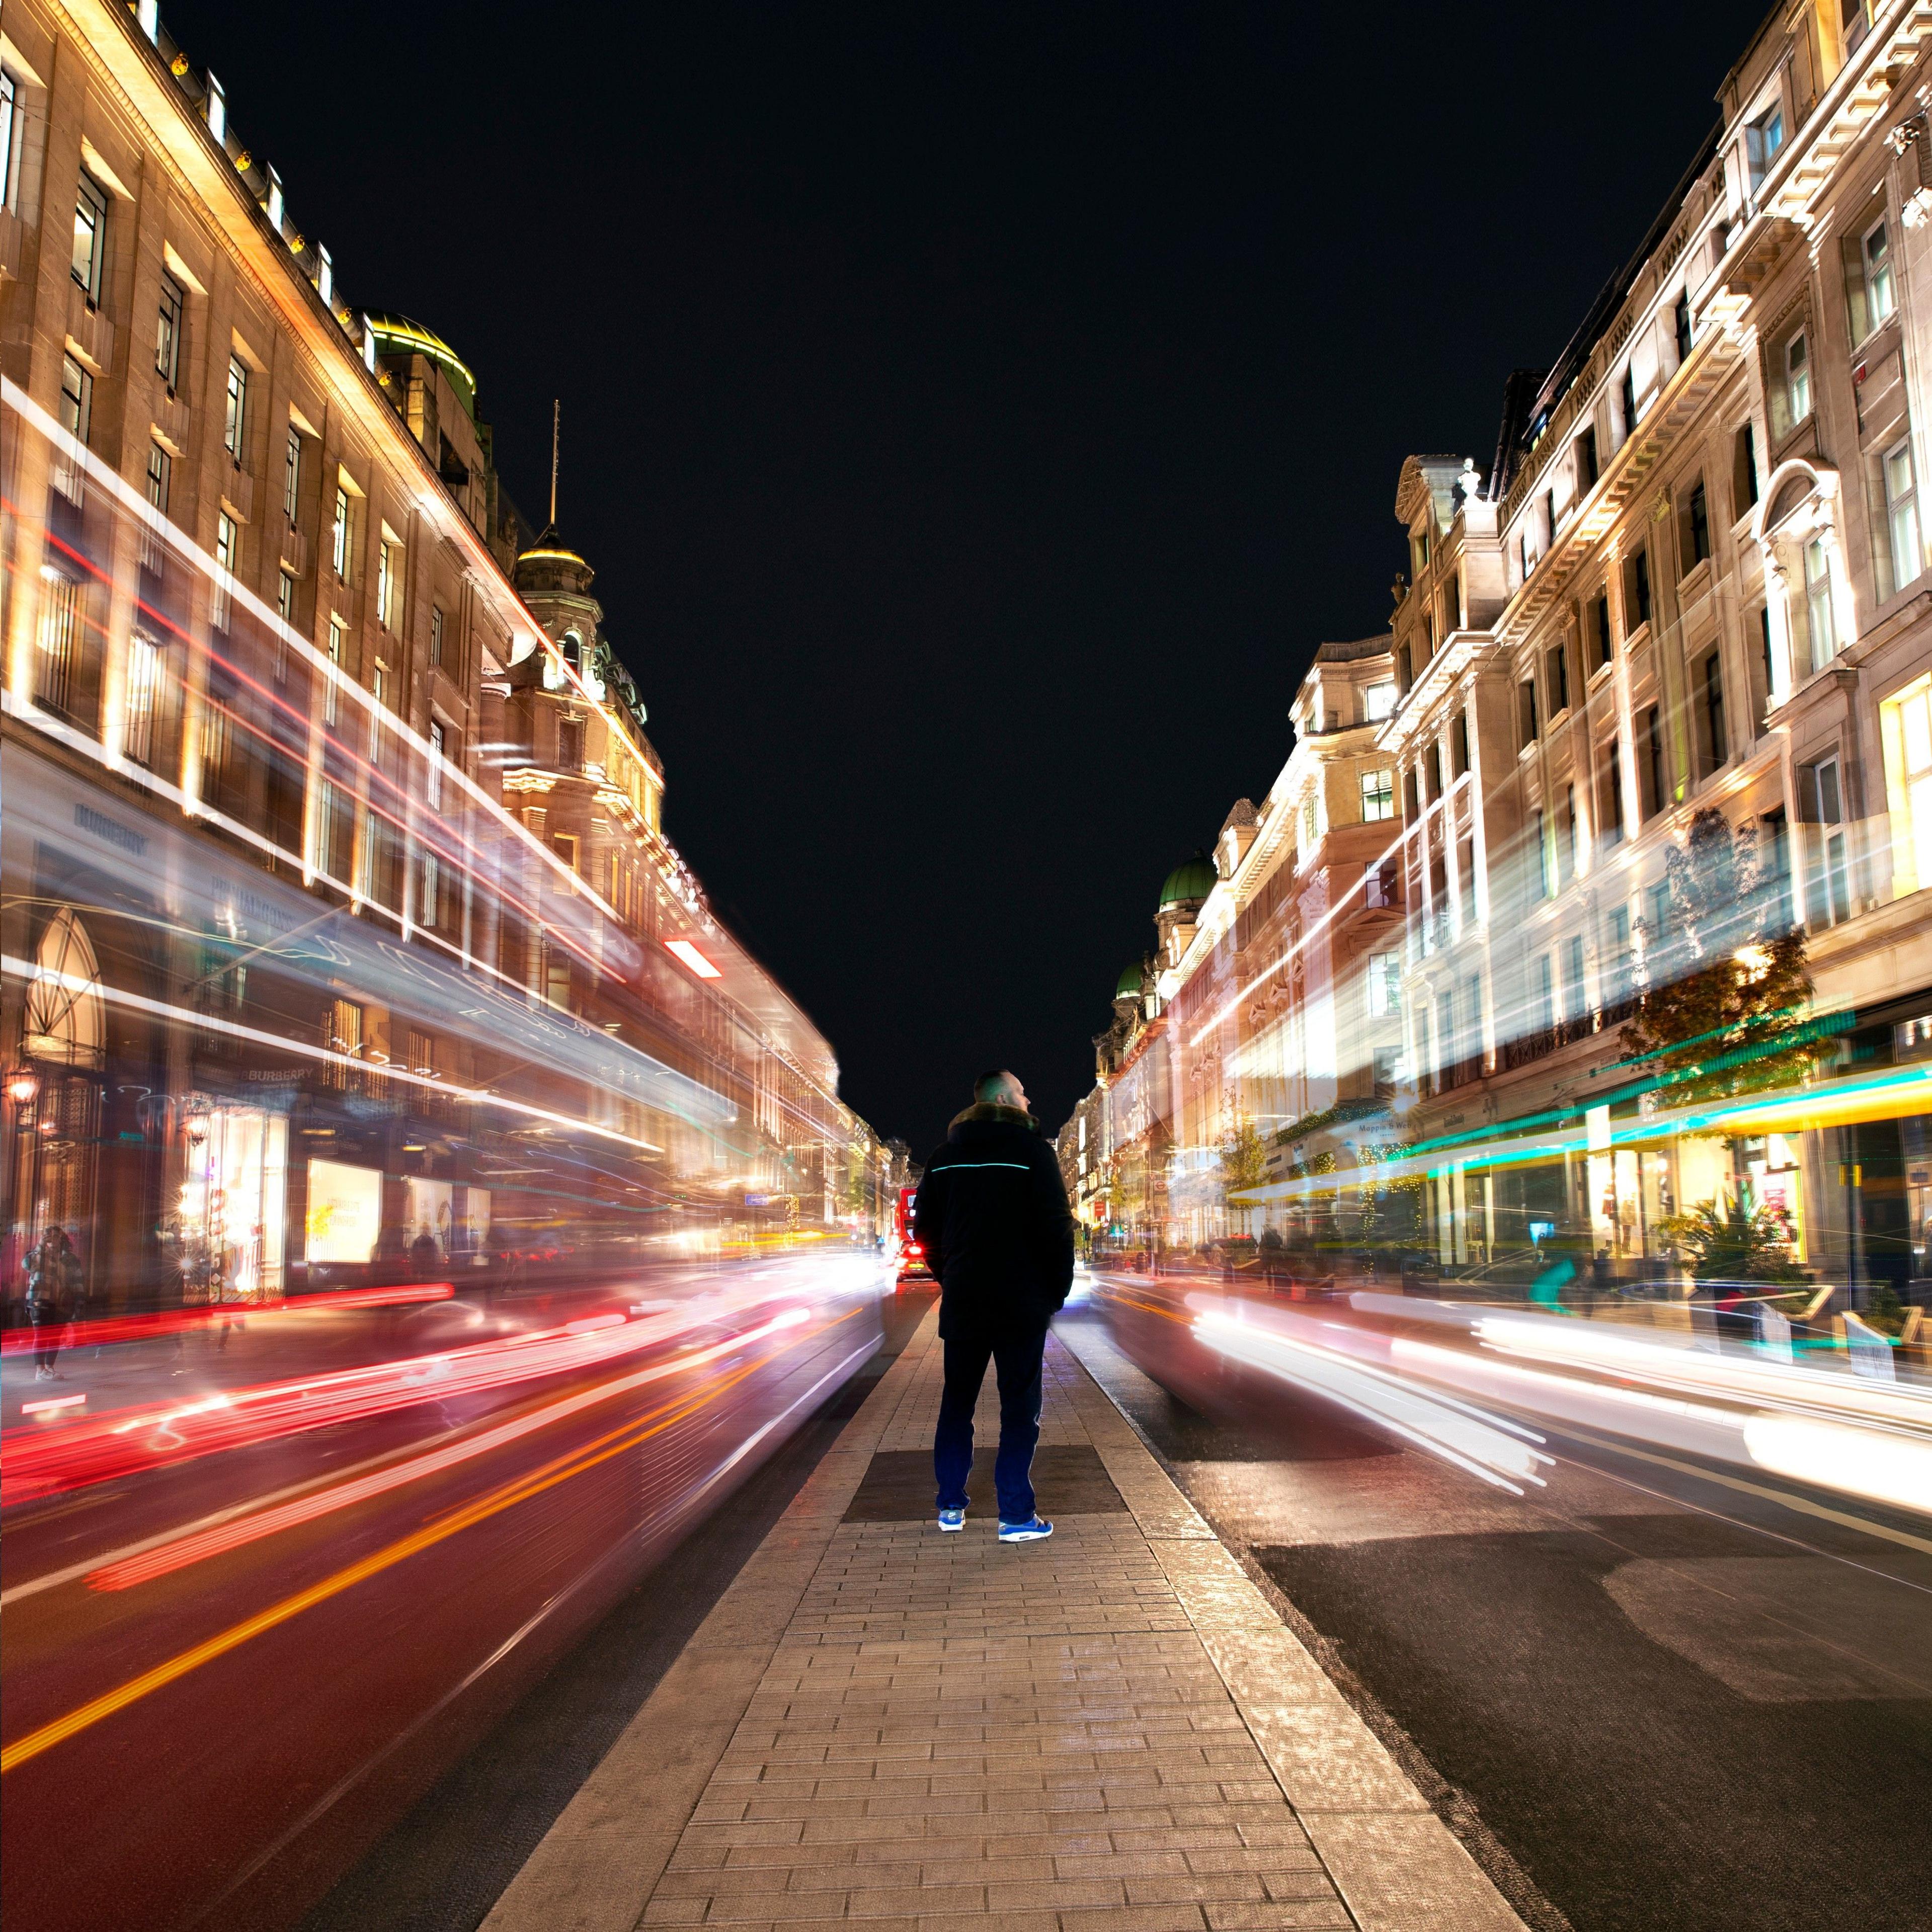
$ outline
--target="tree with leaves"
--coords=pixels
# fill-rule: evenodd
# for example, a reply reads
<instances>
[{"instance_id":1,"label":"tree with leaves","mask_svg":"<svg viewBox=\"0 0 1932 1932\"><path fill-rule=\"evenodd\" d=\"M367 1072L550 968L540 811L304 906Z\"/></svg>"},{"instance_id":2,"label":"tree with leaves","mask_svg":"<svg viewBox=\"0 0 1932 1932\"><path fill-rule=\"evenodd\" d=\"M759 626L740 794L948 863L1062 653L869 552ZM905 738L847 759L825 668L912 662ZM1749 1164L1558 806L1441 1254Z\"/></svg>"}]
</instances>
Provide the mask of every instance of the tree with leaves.
<instances>
[{"instance_id":1,"label":"tree with leaves","mask_svg":"<svg viewBox=\"0 0 1932 1932\"><path fill-rule=\"evenodd\" d=\"M1240 1216L1244 1229L1254 1204L1234 1198L1238 1194L1265 1184L1268 1175L1266 1144L1252 1119L1243 1114L1236 1117L1222 1137L1219 1155L1223 1204Z\"/></svg>"},{"instance_id":2,"label":"tree with leaves","mask_svg":"<svg viewBox=\"0 0 1932 1932\"><path fill-rule=\"evenodd\" d=\"M1795 1085L1808 1076L1817 1060L1817 1046L1802 1028L1811 986L1803 933L1790 920L1786 895L1774 862L1760 853L1755 822L1733 829L1719 810L1700 809L1666 861L1670 910L1666 930L1642 929L1650 982L1621 1039L1627 1055L1665 1079L1672 1105Z\"/></svg>"}]
</instances>

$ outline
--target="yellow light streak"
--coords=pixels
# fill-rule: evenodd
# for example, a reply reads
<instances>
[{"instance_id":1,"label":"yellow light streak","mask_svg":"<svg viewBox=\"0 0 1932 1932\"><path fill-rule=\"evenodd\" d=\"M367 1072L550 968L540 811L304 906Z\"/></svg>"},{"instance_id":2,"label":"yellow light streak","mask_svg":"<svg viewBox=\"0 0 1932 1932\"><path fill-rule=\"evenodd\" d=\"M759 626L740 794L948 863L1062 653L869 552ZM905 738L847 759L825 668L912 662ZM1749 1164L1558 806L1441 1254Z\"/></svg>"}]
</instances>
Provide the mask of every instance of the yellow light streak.
<instances>
[{"instance_id":1,"label":"yellow light streak","mask_svg":"<svg viewBox=\"0 0 1932 1932\"><path fill-rule=\"evenodd\" d=\"M6 1774L74 1736L314 1607L450 1538L626 1452L688 1418L766 1364L778 1351L774 1351L692 1394L593 1440L590 1444L512 1481L235 1624L20 1738L0 1751L0 1775Z\"/></svg>"}]
</instances>

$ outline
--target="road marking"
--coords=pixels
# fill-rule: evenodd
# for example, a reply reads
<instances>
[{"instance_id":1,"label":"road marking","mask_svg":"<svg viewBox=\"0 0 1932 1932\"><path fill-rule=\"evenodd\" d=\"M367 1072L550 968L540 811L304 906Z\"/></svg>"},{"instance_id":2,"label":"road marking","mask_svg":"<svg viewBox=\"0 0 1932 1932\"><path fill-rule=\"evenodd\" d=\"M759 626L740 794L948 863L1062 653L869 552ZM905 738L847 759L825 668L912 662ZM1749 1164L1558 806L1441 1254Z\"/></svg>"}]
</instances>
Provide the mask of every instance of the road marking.
<instances>
[{"instance_id":1,"label":"road marking","mask_svg":"<svg viewBox=\"0 0 1932 1932\"><path fill-rule=\"evenodd\" d=\"M1928 1554L1932 1554L1932 1540L1820 1504L1794 1494L1648 1451L1599 1438L1564 1423L1554 1426L1556 1433L1616 1454L1634 1457L1780 1504L1794 1510L1857 1529Z\"/></svg>"}]
</instances>

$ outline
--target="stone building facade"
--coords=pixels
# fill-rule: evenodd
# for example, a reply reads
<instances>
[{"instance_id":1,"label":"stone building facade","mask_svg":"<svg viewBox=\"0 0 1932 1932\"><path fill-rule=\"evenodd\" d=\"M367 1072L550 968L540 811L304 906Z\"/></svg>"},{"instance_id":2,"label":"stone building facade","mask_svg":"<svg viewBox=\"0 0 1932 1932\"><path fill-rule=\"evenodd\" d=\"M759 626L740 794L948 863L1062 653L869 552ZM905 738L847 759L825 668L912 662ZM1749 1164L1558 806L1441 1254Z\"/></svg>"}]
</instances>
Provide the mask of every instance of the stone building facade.
<instances>
[{"instance_id":1,"label":"stone building facade","mask_svg":"<svg viewBox=\"0 0 1932 1932\"><path fill-rule=\"evenodd\" d=\"M635 687L608 645L586 563L551 532L534 535L501 487L472 374L450 344L409 318L352 308L274 167L242 139L218 78L174 41L153 7L10 0L0 23L0 443L6 589L0 616L7 800L0 1044L5 1071L6 1292L17 1295L23 1250L52 1225L76 1242L92 1294L112 1305L208 1295L258 1298L370 1266L374 1248L428 1229L446 1255L474 1255L487 1237L634 1252L667 1229L707 1241L876 1221L886 1162L837 1094L836 1060L806 1016L716 918L662 830L663 772Z\"/></svg>"},{"instance_id":2,"label":"stone building facade","mask_svg":"<svg viewBox=\"0 0 1932 1932\"><path fill-rule=\"evenodd\" d=\"M1660 1221L1744 1186L1786 1213L1803 1262L1826 1277L1923 1294L1932 1157L1922 1076L1932 1029L1932 581L1918 478L1928 472L1932 317L1932 17L1900 4L1801 7L1768 20L1723 84L1720 124L1640 248L1548 370L1510 379L1494 460L1418 454L1402 466L1395 505L1410 554L1376 674L1393 688L1372 721L1329 701L1337 680L1324 645L1294 702L1298 741L1244 850L1230 840L1186 954L1163 962L1157 992L1172 1072L1172 1144L1202 1167L1238 1114L1296 1136L1270 1150L1279 1176L1244 1196L1250 1214L1348 1214L1374 1190L1334 1181L1366 1159L1402 1182L1396 1217L1444 1268L1476 1268L1555 1238L1630 1275L1663 1264ZM1827 1041L1810 1079L1780 1098L1700 1112L1628 1065L1622 1031L1643 997L1707 963L1666 876L1702 813L1750 838L1765 932L1801 928L1813 988L1805 1023ZM1360 768L1388 775L1394 811L1378 844L1344 794ZM1238 1226L1204 1196L1163 1231L1178 1245ZM1356 866L1384 867L1358 938L1336 896ZM1339 782L1310 782L1336 725Z\"/></svg>"}]
</instances>

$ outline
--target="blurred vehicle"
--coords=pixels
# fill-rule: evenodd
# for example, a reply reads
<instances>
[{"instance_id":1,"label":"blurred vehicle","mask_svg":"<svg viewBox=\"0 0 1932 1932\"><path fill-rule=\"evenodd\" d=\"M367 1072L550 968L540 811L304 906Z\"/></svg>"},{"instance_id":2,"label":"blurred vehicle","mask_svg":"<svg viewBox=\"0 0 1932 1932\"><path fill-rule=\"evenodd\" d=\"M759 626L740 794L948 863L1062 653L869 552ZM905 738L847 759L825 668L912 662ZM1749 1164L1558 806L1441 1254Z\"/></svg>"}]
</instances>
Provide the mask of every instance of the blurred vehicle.
<instances>
[{"instance_id":1,"label":"blurred vehicle","mask_svg":"<svg viewBox=\"0 0 1932 1932\"><path fill-rule=\"evenodd\" d=\"M914 1210L916 1189L906 1186L898 1190L895 1208L895 1231L898 1255L896 1282L901 1288L910 1281L931 1281L935 1279L922 1244L917 1240Z\"/></svg>"}]
</instances>

